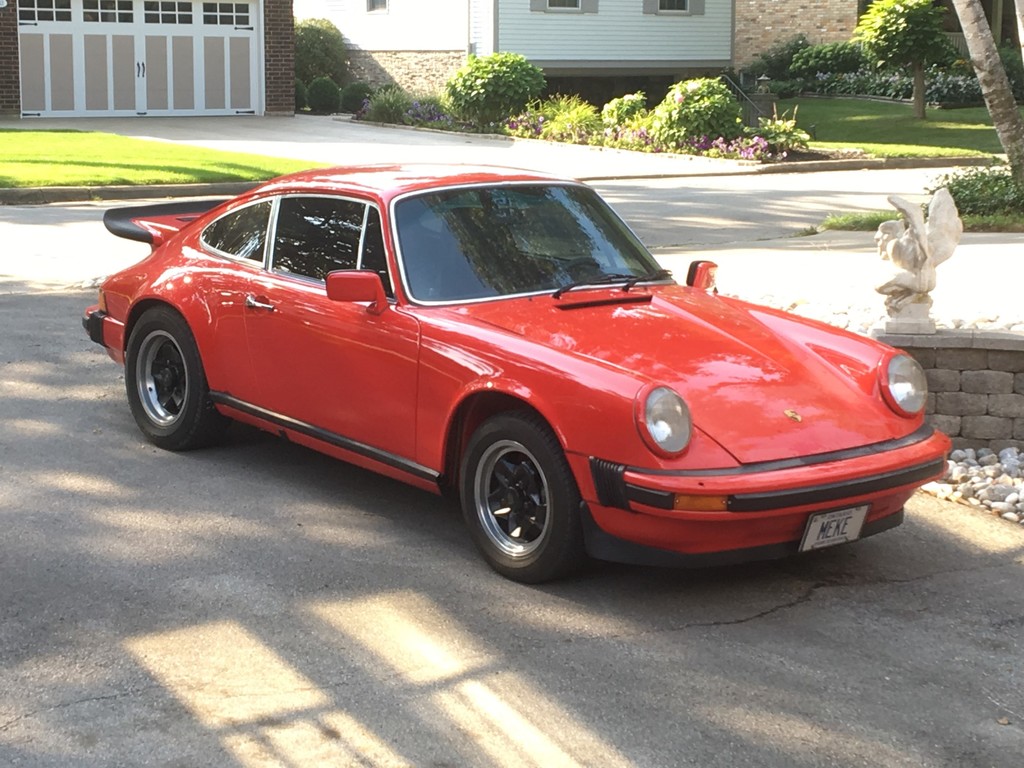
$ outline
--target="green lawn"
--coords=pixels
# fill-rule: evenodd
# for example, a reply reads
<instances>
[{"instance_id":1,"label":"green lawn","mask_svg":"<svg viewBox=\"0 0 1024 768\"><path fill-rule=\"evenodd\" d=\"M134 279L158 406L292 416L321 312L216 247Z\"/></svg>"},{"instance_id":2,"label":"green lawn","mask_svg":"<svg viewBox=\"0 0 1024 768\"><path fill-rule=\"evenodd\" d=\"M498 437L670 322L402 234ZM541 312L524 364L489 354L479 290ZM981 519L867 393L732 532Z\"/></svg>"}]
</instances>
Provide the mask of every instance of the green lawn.
<instances>
[{"instance_id":1,"label":"green lawn","mask_svg":"<svg viewBox=\"0 0 1024 768\"><path fill-rule=\"evenodd\" d=\"M0 188L22 187L175 184L233 181L257 181L310 167L313 163L206 149L86 131L48 131L0 129L3 150L0 154Z\"/></svg>"},{"instance_id":2,"label":"green lawn","mask_svg":"<svg viewBox=\"0 0 1024 768\"><path fill-rule=\"evenodd\" d=\"M779 113L796 111L798 125L812 133L811 148L816 149L861 149L872 155L882 157L959 156L1002 153L1002 148L985 108L945 109L928 109L926 121L913 119L911 104L854 99L798 98L778 102Z\"/></svg>"}]
</instances>

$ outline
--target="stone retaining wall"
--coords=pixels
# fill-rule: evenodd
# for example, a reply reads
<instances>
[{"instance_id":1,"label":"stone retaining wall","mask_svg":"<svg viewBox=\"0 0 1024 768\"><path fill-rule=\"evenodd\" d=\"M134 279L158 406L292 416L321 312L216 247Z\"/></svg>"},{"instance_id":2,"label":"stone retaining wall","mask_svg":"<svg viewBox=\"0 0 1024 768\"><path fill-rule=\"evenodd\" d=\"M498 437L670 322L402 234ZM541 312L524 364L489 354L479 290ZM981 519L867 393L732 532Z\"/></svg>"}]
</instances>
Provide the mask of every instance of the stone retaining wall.
<instances>
[{"instance_id":1,"label":"stone retaining wall","mask_svg":"<svg viewBox=\"0 0 1024 768\"><path fill-rule=\"evenodd\" d=\"M910 335L880 335L879 340L905 350L925 368L929 383L928 421L953 439L954 448L990 448L997 451L1009 447L1024 449L1024 333L969 330L941 330L934 334Z\"/></svg>"},{"instance_id":2,"label":"stone retaining wall","mask_svg":"<svg viewBox=\"0 0 1024 768\"><path fill-rule=\"evenodd\" d=\"M432 94L440 92L447 81L466 61L466 51L372 51L349 48L347 52L348 58L349 80L369 83L375 87L396 84L413 94Z\"/></svg>"}]
</instances>

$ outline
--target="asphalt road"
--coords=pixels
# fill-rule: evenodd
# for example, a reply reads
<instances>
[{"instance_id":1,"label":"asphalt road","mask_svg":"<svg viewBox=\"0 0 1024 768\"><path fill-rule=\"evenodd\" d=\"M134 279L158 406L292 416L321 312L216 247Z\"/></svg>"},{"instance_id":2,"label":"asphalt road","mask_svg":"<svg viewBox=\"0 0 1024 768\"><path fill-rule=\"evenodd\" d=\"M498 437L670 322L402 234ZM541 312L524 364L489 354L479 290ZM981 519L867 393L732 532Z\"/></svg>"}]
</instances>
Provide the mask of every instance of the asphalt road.
<instances>
[{"instance_id":1,"label":"asphalt road","mask_svg":"<svg viewBox=\"0 0 1024 768\"><path fill-rule=\"evenodd\" d=\"M575 580L532 588L494 576L478 558L453 507L447 502L240 426L223 447L188 454L166 454L143 442L127 410L121 370L85 337L78 321L94 293L69 287L137 256L135 246L106 237L90 205L0 209L0 766L1020 766L1024 755L1024 530L961 507L917 495L897 531L787 561L703 572L597 565ZM621 202L647 212L653 225L681 207L666 206L665 195L689 196L685 187L621 201L619 206L644 236L648 227Z\"/></svg>"}]
</instances>

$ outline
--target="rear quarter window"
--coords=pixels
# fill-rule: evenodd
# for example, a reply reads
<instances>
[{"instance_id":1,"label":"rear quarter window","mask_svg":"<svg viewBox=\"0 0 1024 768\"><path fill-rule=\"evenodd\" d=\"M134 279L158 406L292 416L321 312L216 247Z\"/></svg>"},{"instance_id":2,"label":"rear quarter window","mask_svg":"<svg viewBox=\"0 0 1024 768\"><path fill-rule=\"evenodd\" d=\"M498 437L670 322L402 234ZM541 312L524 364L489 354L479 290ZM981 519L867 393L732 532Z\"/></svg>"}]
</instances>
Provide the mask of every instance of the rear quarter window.
<instances>
[{"instance_id":1,"label":"rear quarter window","mask_svg":"<svg viewBox=\"0 0 1024 768\"><path fill-rule=\"evenodd\" d=\"M272 204L269 200L243 207L218 218L203 230L201 241L205 246L218 253L232 258L248 260L263 264L266 247L268 225Z\"/></svg>"}]
</instances>

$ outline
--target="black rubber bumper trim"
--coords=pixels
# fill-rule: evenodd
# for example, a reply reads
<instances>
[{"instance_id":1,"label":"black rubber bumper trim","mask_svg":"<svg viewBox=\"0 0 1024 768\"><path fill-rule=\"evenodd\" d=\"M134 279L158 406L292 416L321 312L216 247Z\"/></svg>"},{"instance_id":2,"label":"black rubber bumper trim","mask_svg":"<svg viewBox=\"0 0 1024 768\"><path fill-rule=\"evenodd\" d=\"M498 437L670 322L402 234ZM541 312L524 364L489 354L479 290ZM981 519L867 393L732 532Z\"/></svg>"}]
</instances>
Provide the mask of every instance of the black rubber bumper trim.
<instances>
[{"instance_id":1,"label":"black rubber bumper trim","mask_svg":"<svg viewBox=\"0 0 1024 768\"><path fill-rule=\"evenodd\" d=\"M946 467L945 457L930 462L905 469L874 476L801 489L736 495L729 497L728 511L743 512L764 511L782 508L829 502L923 482L942 473Z\"/></svg>"},{"instance_id":2,"label":"black rubber bumper trim","mask_svg":"<svg viewBox=\"0 0 1024 768\"><path fill-rule=\"evenodd\" d=\"M799 541L709 553L685 554L627 541L607 533L598 527L585 503L581 507L581 519L583 523L586 550L591 557L605 561L647 566L686 568L701 568L732 565L763 560L779 559L799 554ZM864 525L858 541L896 527L904 521L904 511L902 510Z\"/></svg>"},{"instance_id":3,"label":"black rubber bumper trim","mask_svg":"<svg viewBox=\"0 0 1024 768\"><path fill-rule=\"evenodd\" d=\"M686 470L664 470L627 466L625 470L639 474L663 476L723 476L751 474L818 465L824 463L853 459L899 449L922 442L932 437L936 431L926 423L913 432L903 437L847 449L785 459L751 463L729 468Z\"/></svg>"},{"instance_id":4,"label":"black rubber bumper trim","mask_svg":"<svg viewBox=\"0 0 1024 768\"><path fill-rule=\"evenodd\" d=\"M91 341L104 346L103 329L103 321L107 314L104 310L95 310L82 318L82 324L88 335Z\"/></svg>"},{"instance_id":5,"label":"black rubber bumper trim","mask_svg":"<svg viewBox=\"0 0 1024 768\"><path fill-rule=\"evenodd\" d=\"M256 417L285 429L312 437L316 439L405 472L415 477L437 483L440 479L440 473L396 455L315 426L248 403L223 392L211 392L210 397L214 402Z\"/></svg>"}]
</instances>

